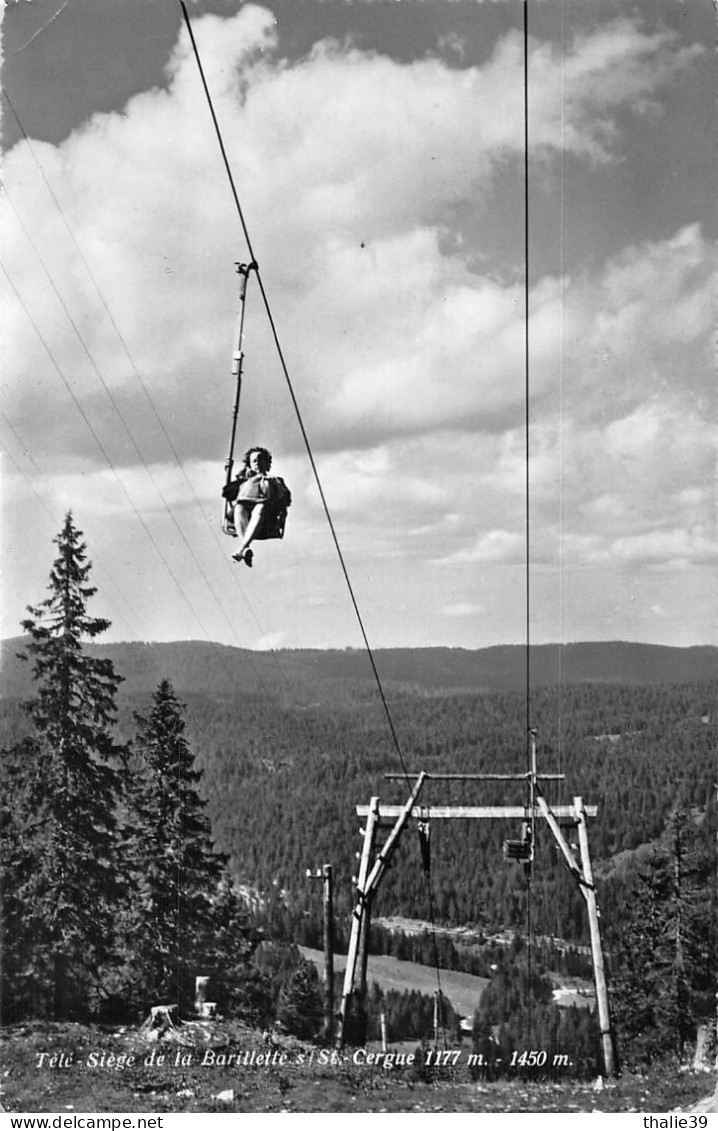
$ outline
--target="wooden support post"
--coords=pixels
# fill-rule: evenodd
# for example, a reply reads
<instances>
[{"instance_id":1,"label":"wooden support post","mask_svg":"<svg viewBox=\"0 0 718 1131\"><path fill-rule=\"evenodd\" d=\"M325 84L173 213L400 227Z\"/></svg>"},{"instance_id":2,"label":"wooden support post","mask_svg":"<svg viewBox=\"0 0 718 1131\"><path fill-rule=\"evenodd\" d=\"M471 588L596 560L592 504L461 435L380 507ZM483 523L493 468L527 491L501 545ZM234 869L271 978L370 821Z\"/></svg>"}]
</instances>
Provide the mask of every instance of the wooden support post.
<instances>
[{"instance_id":1,"label":"wooden support post","mask_svg":"<svg viewBox=\"0 0 718 1131\"><path fill-rule=\"evenodd\" d=\"M586 821L582 797L575 797L574 802L584 883L581 888L587 906L600 1035L605 1074L613 1077L617 1072L610 1022L609 1004L600 931L598 910L589 851Z\"/></svg>"},{"instance_id":2,"label":"wooden support post","mask_svg":"<svg viewBox=\"0 0 718 1131\"><path fill-rule=\"evenodd\" d=\"M367 823L357 885L358 902L354 910L340 1012L337 1044L340 1048L346 1036L346 1022L352 995L366 987L366 968L368 952L370 912L373 896L396 848L402 832L411 816L426 777L423 772L418 775L408 800L401 809L395 825L369 872L369 867L379 816L379 801L377 797L372 798L367 816ZM357 978L357 960L359 964L359 978Z\"/></svg>"},{"instance_id":3,"label":"wooden support post","mask_svg":"<svg viewBox=\"0 0 718 1131\"><path fill-rule=\"evenodd\" d=\"M333 964L334 942L333 915L333 871L331 865L325 864L323 868L324 890L324 914L323 933L325 964L324 969L325 993L324 1038L327 1043L332 1042L334 1031L334 971Z\"/></svg>"},{"instance_id":4,"label":"wooden support post","mask_svg":"<svg viewBox=\"0 0 718 1131\"><path fill-rule=\"evenodd\" d=\"M323 879L323 928L324 964L324 1038L327 1042L331 1042L334 1030L334 973L333 964L334 942L333 905L333 871L331 865L325 864L321 870L312 871L307 868L306 875L308 879Z\"/></svg>"},{"instance_id":5,"label":"wooden support post","mask_svg":"<svg viewBox=\"0 0 718 1131\"><path fill-rule=\"evenodd\" d=\"M435 1049L439 1048L440 1040L446 1048L446 1040L444 1020L445 1016L444 1003L437 988L434 994L434 1009L433 1013L434 1029L434 1045Z\"/></svg>"},{"instance_id":6,"label":"wooden support post","mask_svg":"<svg viewBox=\"0 0 718 1131\"><path fill-rule=\"evenodd\" d=\"M369 941L372 910L372 893L365 899L364 913L360 927L357 965L358 969L355 975L355 989L359 996L360 1000L364 1000L367 990L367 976Z\"/></svg>"},{"instance_id":7,"label":"wooden support post","mask_svg":"<svg viewBox=\"0 0 718 1131\"><path fill-rule=\"evenodd\" d=\"M340 1048L344 1042L346 1025L355 981L355 972L362 928L366 913L366 903L365 892L367 876L373 849L379 813L379 797L372 797L366 817L366 825L364 833L364 840L356 886L357 890L357 901L353 914L341 1004L339 1014L337 1033L337 1044Z\"/></svg>"}]
</instances>

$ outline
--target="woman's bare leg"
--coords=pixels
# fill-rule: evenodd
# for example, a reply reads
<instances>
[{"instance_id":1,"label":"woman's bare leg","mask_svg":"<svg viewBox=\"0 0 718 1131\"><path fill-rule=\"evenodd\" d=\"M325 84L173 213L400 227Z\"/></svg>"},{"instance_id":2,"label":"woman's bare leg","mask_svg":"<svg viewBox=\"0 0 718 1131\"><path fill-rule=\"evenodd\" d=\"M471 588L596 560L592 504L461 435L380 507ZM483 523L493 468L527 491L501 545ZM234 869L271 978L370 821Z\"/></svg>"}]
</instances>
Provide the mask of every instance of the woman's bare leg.
<instances>
[{"instance_id":1,"label":"woman's bare leg","mask_svg":"<svg viewBox=\"0 0 718 1131\"><path fill-rule=\"evenodd\" d=\"M265 508L265 503L260 503L251 508L251 513L247 517L247 508L242 506L235 509L235 515L237 510L241 511L239 530L241 530L242 541L239 550L233 556L234 560L239 560L244 557L249 565L251 560L247 560L246 553L254 537L262 519Z\"/></svg>"}]
</instances>

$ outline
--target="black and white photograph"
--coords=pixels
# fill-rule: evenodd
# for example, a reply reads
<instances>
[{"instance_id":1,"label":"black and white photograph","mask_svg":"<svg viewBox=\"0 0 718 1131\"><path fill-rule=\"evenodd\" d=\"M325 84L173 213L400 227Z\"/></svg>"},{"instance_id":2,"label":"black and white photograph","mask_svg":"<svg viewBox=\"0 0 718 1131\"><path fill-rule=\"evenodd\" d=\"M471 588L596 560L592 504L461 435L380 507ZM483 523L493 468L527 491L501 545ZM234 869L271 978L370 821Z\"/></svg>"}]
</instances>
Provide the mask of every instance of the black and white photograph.
<instances>
[{"instance_id":1,"label":"black and white photograph","mask_svg":"<svg viewBox=\"0 0 718 1131\"><path fill-rule=\"evenodd\" d=\"M706 1129L718 1105L718 705L716 5L713 0L7 0L2 4L0 256L0 538L0 1112L53 1114L52 1125L169 1128L203 1114L569 1115L580 1120L635 1112L635 1127Z\"/></svg>"}]
</instances>

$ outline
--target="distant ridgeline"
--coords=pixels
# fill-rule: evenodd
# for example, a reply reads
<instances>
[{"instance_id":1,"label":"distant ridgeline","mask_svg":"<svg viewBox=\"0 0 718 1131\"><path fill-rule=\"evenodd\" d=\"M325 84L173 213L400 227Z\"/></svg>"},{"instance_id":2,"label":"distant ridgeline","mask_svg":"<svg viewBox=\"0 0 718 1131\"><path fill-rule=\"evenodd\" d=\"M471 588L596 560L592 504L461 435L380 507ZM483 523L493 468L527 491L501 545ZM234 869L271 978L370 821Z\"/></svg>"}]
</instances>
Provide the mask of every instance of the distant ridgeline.
<instances>
[{"instance_id":1,"label":"distant ridgeline","mask_svg":"<svg viewBox=\"0 0 718 1131\"><path fill-rule=\"evenodd\" d=\"M143 708L160 679L169 678L188 709L188 731L199 764L218 847L230 854L237 879L258 896L261 913L272 932L312 946L320 943L321 896L304 871L330 862L334 867L336 909L340 938L351 908L360 822L354 807L376 795L389 804L406 799L406 784L383 779L401 768L364 652L295 650L261 653L195 642L167 644L120 644L91 648L92 653L110 657L125 681L120 692L120 732L132 734L132 711ZM620 925L627 881L663 832L675 804L683 805L704 843L715 845L716 648L681 649L621 643L533 647L531 719L538 732L538 772L567 775L545 791L550 804L567 803L577 794L600 809L588 828L607 945ZM473 651L441 648L379 650L376 659L409 772L519 772L525 770L525 651L518 646ZM431 833L433 898L437 920L448 925L472 924L487 932L501 928L526 930L526 886L521 867L502 862L502 839L517 835L517 823L492 821L436 822ZM548 832L539 823L532 906L534 932L581 942L587 937L583 901L558 858ZM416 836L409 832L377 899L376 914L427 919L427 899ZM32 693L29 666L13 659L23 640L2 643L2 744L16 741L24 726L18 700ZM429 782L423 804L523 804L523 784Z\"/></svg>"},{"instance_id":2,"label":"distant ridgeline","mask_svg":"<svg viewBox=\"0 0 718 1131\"><path fill-rule=\"evenodd\" d=\"M337 694L339 683L373 683L372 671L364 649L327 650L298 649L258 652L205 642L187 641L167 643L133 643L90 646L90 654L109 657L124 677L123 694L150 694L162 678L170 679L178 695L206 694L224 698L246 688L281 694L289 688L302 688L322 699ZM627 685L698 682L717 678L718 670L718 648L707 646L681 648L620 642L601 642L558 645L538 645L531 648L531 682L534 687L564 686L579 683L605 683ZM429 694L464 691L468 693L523 691L526 677L526 652L522 646L498 646L473 650L452 647L379 649L374 653L380 677L387 685ZM23 643L22 637L0 641L1 695L3 699L21 698L30 693L30 671L15 658Z\"/></svg>"}]
</instances>

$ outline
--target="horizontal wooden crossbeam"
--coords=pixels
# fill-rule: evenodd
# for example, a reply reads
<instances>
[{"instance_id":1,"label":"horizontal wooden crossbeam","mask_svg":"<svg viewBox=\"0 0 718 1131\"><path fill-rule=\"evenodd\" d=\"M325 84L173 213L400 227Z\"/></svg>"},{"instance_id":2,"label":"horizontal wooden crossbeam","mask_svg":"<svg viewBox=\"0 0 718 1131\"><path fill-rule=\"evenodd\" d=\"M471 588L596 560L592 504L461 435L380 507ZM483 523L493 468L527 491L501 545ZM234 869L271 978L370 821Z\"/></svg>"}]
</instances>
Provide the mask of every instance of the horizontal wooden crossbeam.
<instances>
[{"instance_id":1,"label":"horizontal wooden crossbeam","mask_svg":"<svg viewBox=\"0 0 718 1131\"><path fill-rule=\"evenodd\" d=\"M442 819L459 818L463 819L488 818L511 818L524 819L527 815L527 808L523 806L413 806L410 816L417 819ZM393 822L400 816L404 809L402 805L379 805L379 820L381 824ZM572 818L576 815L574 807L570 805L560 805L552 808L551 813L557 818ZM596 817L598 810L597 805L584 805L584 811L587 817ZM359 817L367 817L370 808L368 805L357 805L356 812ZM545 816L540 810L534 809L535 816L540 818Z\"/></svg>"},{"instance_id":2,"label":"horizontal wooden crossbeam","mask_svg":"<svg viewBox=\"0 0 718 1131\"><path fill-rule=\"evenodd\" d=\"M425 780L450 781L524 781L533 776L530 772L505 774L491 773L471 773L467 774L449 773L424 773ZM561 781L565 779L565 774L536 774L536 781ZM384 773L385 780L397 780L406 781L408 776L397 772ZM408 775L409 778L416 775Z\"/></svg>"}]
</instances>

